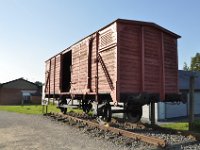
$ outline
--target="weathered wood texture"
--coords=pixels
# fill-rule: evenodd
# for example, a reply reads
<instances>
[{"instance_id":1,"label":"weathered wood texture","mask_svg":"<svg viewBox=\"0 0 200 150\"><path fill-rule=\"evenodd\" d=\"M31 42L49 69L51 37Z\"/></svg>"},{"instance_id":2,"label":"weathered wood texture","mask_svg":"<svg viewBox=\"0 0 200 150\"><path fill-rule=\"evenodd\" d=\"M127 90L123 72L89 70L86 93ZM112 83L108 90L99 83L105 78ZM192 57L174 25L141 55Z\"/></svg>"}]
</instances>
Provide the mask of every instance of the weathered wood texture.
<instances>
[{"instance_id":1,"label":"weathered wood texture","mask_svg":"<svg viewBox=\"0 0 200 150\"><path fill-rule=\"evenodd\" d=\"M119 64L118 71L120 75L120 93L136 93L138 92L159 93L163 100L165 93L178 93L178 77L177 46L177 37L171 35L161 30L151 26L143 25L139 24L139 25L124 23L120 23L118 26L118 37L120 61Z\"/></svg>"},{"instance_id":2,"label":"weathered wood texture","mask_svg":"<svg viewBox=\"0 0 200 150\"><path fill-rule=\"evenodd\" d=\"M110 93L113 101L119 101L119 97L120 93L138 93L142 92L153 93L159 93L162 100L166 93L178 93L178 72L177 49L177 40L179 36L155 24L142 22L122 20L118 20L97 31L99 34L98 41L96 41L96 32L90 35L71 46L67 50L71 50L72 54L71 71L71 87L69 91L64 91L73 94L95 94L96 86L95 82L96 80L96 63L98 59L98 85L99 93ZM60 94L61 92L60 88L63 80L62 77L62 71L61 67L62 61L61 56L66 50L46 61L46 93L47 95L50 88L50 94ZM96 58L96 43L98 43L98 58ZM48 75L50 78L48 81Z\"/></svg>"},{"instance_id":3,"label":"weathered wood texture","mask_svg":"<svg viewBox=\"0 0 200 150\"><path fill-rule=\"evenodd\" d=\"M45 93L49 93L49 83L50 85L50 94L60 94L60 86L61 74L60 76L61 70L61 56L60 54L55 56L54 57L47 61L46 62L46 67L45 65L46 70L45 71Z\"/></svg>"},{"instance_id":4,"label":"weathered wood texture","mask_svg":"<svg viewBox=\"0 0 200 150\"><path fill-rule=\"evenodd\" d=\"M165 83L166 93L177 93L178 91L178 59L177 52L177 40L171 36L167 34L164 34L164 38L163 36L164 42L164 60L165 78Z\"/></svg>"},{"instance_id":5,"label":"weathered wood texture","mask_svg":"<svg viewBox=\"0 0 200 150\"><path fill-rule=\"evenodd\" d=\"M94 33L93 35L92 35L77 43L71 47L72 53L72 83L70 92L77 94L82 94L88 92L95 92L95 87L96 65L96 38ZM114 32L113 26L115 25L111 25L111 26L100 32L99 39L99 49L98 51L102 61L98 60L100 62L98 63L99 91L101 93L109 93L113 90L115 90L110 87L114 86L116 73L115 69L116 69L115 65L116 61L115 57L116 45L116 29ZM88 80L88 68L90 65L90 70L91 74L90 76L90 80ZM90 84L90 90L87 85ZM88 63L92 63L90 64L88 66ZM87 57L90 55L90 58ZM92 82L88 83L88 81Z\"/></svg>"},{"instance_id":6,"label":"weathered wood texture","mask_svg":"<svg viewBox=\"0 0 200 150\"><path fill-rule=\"evenodd\" d=\"M85 93L85 91L87 88L87 73L88 59L87 54L88 56L88 40L86 39L82 41L71 47L72 53L72 77L71 79L72 83L71 88L71 92L76 94L77 93L81 93L79 94Z\"/></svg>"}]
</instances>

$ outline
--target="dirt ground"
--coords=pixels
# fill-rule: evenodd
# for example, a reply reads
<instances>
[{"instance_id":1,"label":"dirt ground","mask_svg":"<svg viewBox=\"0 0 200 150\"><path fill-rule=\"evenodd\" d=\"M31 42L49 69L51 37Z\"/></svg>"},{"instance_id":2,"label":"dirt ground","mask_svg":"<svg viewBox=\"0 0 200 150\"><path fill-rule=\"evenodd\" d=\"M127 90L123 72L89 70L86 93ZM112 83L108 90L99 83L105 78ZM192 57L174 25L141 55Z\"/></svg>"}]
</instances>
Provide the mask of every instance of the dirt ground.
<instances>
[{"instance_id":1,"label":"dirt ground","mask_svg":"<svg viewBox=\"0 0 200 150\"><path fill-rule=\"evenodd\" d=\"M68 150L110 150L125 149L103 139L93 138L83 133L76 128L54 121L50 121L52 120L46 118L41 115L30 115L20 114L8 112L0 111L0 149L7 150L46 150L46 149L51 150L61 150L59 149Z\"/></svg>"}]
</instances>

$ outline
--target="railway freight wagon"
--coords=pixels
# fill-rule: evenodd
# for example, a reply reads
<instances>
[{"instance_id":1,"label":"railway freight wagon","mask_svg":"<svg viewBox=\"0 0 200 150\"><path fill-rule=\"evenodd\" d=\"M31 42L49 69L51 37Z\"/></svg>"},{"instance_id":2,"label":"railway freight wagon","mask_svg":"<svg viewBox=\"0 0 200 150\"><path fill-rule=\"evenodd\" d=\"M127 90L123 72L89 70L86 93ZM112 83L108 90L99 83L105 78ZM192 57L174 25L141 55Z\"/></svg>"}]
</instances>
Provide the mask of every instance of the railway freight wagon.
<instances>
[{"instance_id":1,"label":"railway freight wagon","mask_svg":"<svg viewBox=\"0 0 200 150\"><path fill-rule=\"evenodd\" d=\"M123 112L133 122L140 120L142 113L142 105L153 103L160 101L181 101L181 96L178 90L178 70L177 47L177 40L180 36L154 23L129 20L118 19L97 31L77 42L46 61L46 71L45 76L46 80L45 87L45 97L59 99L59 107L64 114L67 110L66 106L68 101L73 99L80 100L82 109L87 113L94 106L98 116L102 116L105 120L109 121L112 113ZM111 109L111 105L122 106L123 109L118 111Z\"/></svg>"}]
</instances>

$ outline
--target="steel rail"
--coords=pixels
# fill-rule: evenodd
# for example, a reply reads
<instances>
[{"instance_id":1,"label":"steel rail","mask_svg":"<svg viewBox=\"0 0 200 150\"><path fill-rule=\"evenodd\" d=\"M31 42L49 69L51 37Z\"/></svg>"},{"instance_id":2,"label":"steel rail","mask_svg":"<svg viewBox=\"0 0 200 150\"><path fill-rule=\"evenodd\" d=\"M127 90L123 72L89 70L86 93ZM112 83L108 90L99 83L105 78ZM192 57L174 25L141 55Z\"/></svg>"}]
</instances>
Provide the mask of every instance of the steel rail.
<instances>
[{"instance_id":1,"label":"steel rail","mask_svg":"<svg viewBox=\"0 0 200 150\"><path fill-rule=\"evenodd\" d=\"M166 142L165 140L154 137L148 136L142 134L136 133L121 129L113 127L103 125L97 124L99 123L91 122L91 121L78 118L68 115L65 114L65 115L61 113L53 113L51 114L64 118L62 119L67 119L72 120L76 122L80 122L83 123L83 124L93 128L98 128L105 131L109 131L123 136L137 140L139 140L144 142L150 144L160 147L164 148L165 146L166 148Z\"/></svg>"}]
</instances>

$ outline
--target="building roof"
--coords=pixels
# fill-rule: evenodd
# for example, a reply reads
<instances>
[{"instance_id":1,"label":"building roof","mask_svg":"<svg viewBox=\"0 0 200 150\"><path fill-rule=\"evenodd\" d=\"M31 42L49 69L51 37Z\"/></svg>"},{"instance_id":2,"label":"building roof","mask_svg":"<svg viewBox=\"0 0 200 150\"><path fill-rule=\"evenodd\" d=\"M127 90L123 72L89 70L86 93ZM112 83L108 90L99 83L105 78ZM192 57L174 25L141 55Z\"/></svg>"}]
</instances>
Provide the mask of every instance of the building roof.
<instances>
[{"instance_id":1,"label":"building roof","mask_svg":"<svg viewBox=\"0 0 200 150\"><path fill-rule=\"evenodd\" d=\"M4 83L0 85L0 88L4 88L2 87L8 88L23 89L33 89L37 90L39 87L38 85L34 83L29 81L22 78L18 78L20 79L17 79Z\"/></svg>"},{"instance_id":2,"label":"building roof","mask_svg":"<svg viewBox=\"0 0 200 150\"><path fill-rule=\"evenodd\" d=\"M200 90L200 72L198 71L187 71L179 70L179 89L182 90L189 90L189 84L190 76L193 75L195 76L195 88L196 90Z\"/></svg>"}]
</instances>

